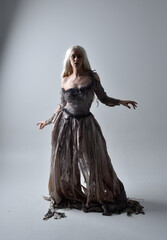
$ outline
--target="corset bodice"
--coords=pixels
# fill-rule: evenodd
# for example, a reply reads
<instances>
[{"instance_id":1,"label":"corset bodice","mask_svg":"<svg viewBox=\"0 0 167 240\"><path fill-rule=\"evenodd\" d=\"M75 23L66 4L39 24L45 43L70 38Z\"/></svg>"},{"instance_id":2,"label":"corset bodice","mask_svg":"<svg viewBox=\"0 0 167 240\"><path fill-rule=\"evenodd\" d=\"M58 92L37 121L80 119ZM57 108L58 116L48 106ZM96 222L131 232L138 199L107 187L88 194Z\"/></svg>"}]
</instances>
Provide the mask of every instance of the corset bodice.
<instances>
[{"instance_id":1,"label":"corset bodice","mask_svg":"<svg viewBox=\"0 0 167 240\"><path fill-rule=\"evenodd\" d=\"M89 113L93 98L94 94L94 91L92 90L93 86L93 78L91 78L89 83L86 85L82 87L78 88L71 88L66 90L62 89L62 94L66 104L64 108L66 110L72 114L77 115L85 115Z\"/></svg>"}]
</instances>

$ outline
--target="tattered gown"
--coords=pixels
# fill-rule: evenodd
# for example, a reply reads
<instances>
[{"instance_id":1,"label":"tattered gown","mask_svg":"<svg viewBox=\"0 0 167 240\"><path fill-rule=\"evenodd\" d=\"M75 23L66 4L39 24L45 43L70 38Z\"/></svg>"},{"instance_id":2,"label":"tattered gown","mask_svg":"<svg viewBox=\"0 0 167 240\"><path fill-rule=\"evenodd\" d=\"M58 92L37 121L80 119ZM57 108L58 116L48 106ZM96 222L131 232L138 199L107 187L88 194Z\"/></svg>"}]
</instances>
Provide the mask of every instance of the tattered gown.
<instances>
[{"instance_id":1,"label":"tattered gown","mask_svg":"<svg viewBox=\"0 0 167 240\"><path fill-rule=\"evenodd\" d=\"M110 158L108 154L105 140L100 127L90 110L91 105L95 94L100 101L108 106L112 106L119 105L119 100L114 98L108 97L102 86L100 81L95 78L93 72L90 70L90 82L84 86L79 88L61 89L61 107L58 113L53 115L46 123L54 123L52 134L52 141L51 160L49 184L49 193L50 197L46 199L51 201L50 207L48 212L44 218L45 220L53 216L56 218L66 217L64 213L58 213L56 209L63 208L74 208L81 209L85 212L90 212L92 211L101 212L105 215L110 215L113 213L120 213L126 211L129 215L133 212L138 213L144 213L142 209L143 207L136 201L128 199L125 192L124 187L122 183L117 176L113 168ZM84 184L81 183L81 175L84 180Z\"/></svg>"}]
</instances>

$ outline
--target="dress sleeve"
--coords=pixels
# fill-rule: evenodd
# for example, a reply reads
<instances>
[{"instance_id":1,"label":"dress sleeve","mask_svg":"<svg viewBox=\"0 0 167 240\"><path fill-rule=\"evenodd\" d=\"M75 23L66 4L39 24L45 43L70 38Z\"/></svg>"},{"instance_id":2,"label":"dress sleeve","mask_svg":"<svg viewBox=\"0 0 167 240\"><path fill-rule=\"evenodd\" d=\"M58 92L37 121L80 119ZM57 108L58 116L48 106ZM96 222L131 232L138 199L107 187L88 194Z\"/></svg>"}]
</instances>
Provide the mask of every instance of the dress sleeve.
<instances>
[{"instance_id":1,"label":"dress sleeve","mask_svg":"<svg viewBox=\"0 0 167 240\"><path fill-rule=\"evenodd\" d=\"M61 95L61 99L59 104L60 108L60 109L57 113L53 113L53 114L49 119L45 120L45 122L47 125L53 123L54 123L56 117L58 113L66 104L67 103L64 98L63 90L62 88Z\"/></svg>"},{"instance_id":2,"label":"dress sleeve","mask_svg":"<svg viewBox=\"0 0 167 240\"><path fill-rule=\"evenodd\" d=\"M118 99L113 98L108 96L107 95L104 89L101 84L100 80L95 79L95 93L100 101L104 104L108 106L111 106L120 105L120 100Z\"/></svg>"}]
</instances>

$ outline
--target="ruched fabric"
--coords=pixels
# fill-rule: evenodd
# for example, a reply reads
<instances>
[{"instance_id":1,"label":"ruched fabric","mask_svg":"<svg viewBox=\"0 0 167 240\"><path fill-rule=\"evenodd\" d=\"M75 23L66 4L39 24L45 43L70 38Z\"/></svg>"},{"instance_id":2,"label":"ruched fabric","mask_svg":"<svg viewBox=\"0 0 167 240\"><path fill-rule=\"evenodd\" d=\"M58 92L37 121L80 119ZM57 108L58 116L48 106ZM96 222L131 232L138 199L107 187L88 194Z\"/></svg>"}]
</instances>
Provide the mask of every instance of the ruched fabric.
<instances>
[{"instance_id":1,"label":"ruched fabric","mask_svg":"<svg viewBox=\"0 0 167 240\"><path fill-rule=\"evenodd\" d=\"M104 215L110 215L113 213L120 213L124 211L143 213L142 208L143 208L137 201L129 201L127 197L122 183L117 176L112 165L111 160L108 154L105 140L99 125L92 113L90 113L90 108L95 94L101 102L109 106L119 105L119 100L107 96L99 80L96 80L92 71L90 73L90 82L86 85L80 88L73 88L66 90L62 89L61 96L61 108L54 120L54 125L52 133L52 141L51 160L49 184L49 193L52 206L50 211L45 215L45 219L47 219L55 214L57 219L57 213L54 209L67 207L81 209L87 212L94 211L103 212ZM59 218L61 218L61 214L59 214Z\"/></svg>"}]
</instances>

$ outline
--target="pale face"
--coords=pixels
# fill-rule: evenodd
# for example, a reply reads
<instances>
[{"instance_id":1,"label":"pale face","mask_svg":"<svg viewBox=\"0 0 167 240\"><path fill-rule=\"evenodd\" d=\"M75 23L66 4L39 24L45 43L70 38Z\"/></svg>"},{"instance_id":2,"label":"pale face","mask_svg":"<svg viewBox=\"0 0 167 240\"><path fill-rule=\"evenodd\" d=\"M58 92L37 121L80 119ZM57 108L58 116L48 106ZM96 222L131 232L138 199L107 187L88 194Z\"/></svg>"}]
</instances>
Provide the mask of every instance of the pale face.
<instances>
[{"instance_id":1,"label":"pale face","mask_svg":"<svg viewBox=\"0 0 167 240\"><path fill-rule=\"evenodd\" d=\"M74 68L78 69L82 68L83 62L83 58L80 52L81 51L76 50L72 50L71 54L70 55L70 61L72 68Z\"/></svg>"}]
</instances>

